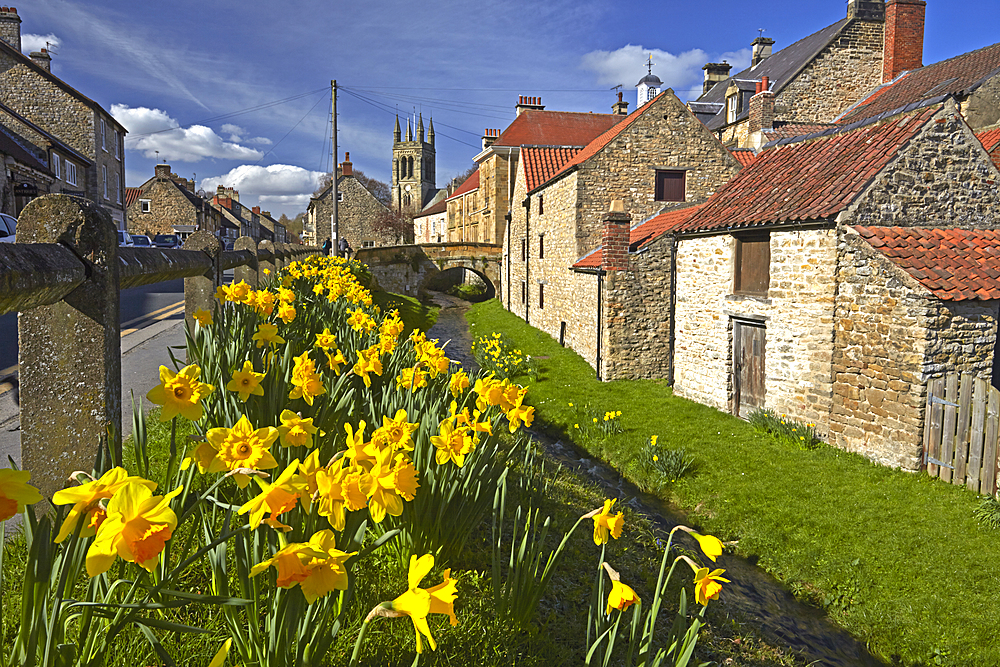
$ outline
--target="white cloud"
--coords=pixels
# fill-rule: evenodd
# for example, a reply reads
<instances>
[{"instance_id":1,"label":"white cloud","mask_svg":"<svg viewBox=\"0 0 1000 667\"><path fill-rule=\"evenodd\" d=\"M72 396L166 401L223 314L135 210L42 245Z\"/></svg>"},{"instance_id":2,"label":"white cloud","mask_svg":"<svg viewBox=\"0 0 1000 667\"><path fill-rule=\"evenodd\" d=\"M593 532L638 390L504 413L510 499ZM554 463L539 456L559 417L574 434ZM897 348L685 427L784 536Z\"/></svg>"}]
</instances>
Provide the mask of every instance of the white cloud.
<instances>
[{"instance_id":1,"label":"white cloud","mask_svg":"<svg viewBox=\"0 0 1000 667\"><path fill-rule=\"evenodd\" d=\"M53 50L59 47L61 40L55 35L51 33L47 35L27 34L22 34L21 41L22 53L27 54L32 52L39 51L44 48Z\"/></svg>"},{"instance_id":2,"label":"white cloud","mask_svg":"<svg viewBox=\"0 0 1000 667\"><path fill-rule=\"evenodd\" d=\"M273 204L298 208L302 208L307 206L311 197L311 192L306 194L290 195L263 195L259 197L260 204Z\"/></svg>"},{"instance_id":3,"label":"white cloud","mask_svg":"<svg viewBox=\"0 0 1000 667\"><path fill-rule=\"evenodd\" d=\"M676 55L668 52L656 49L646 49L640 45L630 44L614 51L597 50L585 54L581 60L581 68L595 73L598 84L611 86L622 84L625 91L632 90L646 72L645 64L647 57L651 55L653 64L652 72L662 80L665 88L672 88L681 99L697 98L703 90L699 84L703 81L702 67L710 61L717 62L724 60L732 64L734 73L749 65L750 57L749 49L722 54L713 60L706 51L694 49Z\"/></svg>"},{"instance_id":4,"label":"white cloud","mask_svg":"<svg viewBox=\"0 0 1000 667\"><path fill-rule=\"evenodd\" d=\"M214 191L219 184L237 189L243 195L260 196L260 202L296 204L307 203L309 197L315 190L324 174L316 171L311 171L292 165L275 164L266 167L255 165L242 165L221 176L204 178L199 186L207 191Z\"/></svg>"},{"instance_id":5,"label":"white cloud","mask_svg":"<svg viewBox=\"0 0 1000 667\"><path fill-rule=\"evenodd\" d=\"M240 145L236 142L227 142L210 128L200 125L181 128L178 122L162 110L116 104L111 107L112 116L130 132L125 142L128 149L142 152L145 157L186 162L197 162L207 158L239 160L258 159L264 156L260 151Z\"/></svg>"},{"instance_id":6,"label":"white cloud","mask_svg":"<svg viewBox=\"0 0 1000 667\"><path fill-rule=\"evenodd\" d=\"M265 137L259 137L245 138L246 130L239 126L231 124L223 124L220 129L224 133L229 133L229 141L237 143L242 143L258 145L270 145L274 142Z\"/></svg>"}]
</instances>

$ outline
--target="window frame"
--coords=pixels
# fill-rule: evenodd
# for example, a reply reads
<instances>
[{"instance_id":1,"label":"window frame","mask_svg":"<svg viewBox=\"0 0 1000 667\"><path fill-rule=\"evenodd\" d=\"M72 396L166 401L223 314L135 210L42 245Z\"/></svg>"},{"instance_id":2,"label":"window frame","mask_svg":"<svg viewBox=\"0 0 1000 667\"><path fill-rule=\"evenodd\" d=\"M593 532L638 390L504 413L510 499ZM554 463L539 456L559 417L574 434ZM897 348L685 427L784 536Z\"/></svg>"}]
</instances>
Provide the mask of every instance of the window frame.
<instances>
[{"instance_id":1,"label":"window frame","mask_svg":"<svg viewBox=\"0 0 1000 667\"><path fill-rule=\"evenodd\" d=\"M151 213L151 199L139 199L140 207L140 213Z\"/></svg>"},{"instance_id":2,"label":"window frame","mask_svg":"<svg viewBox=\"0 0 1000 667\"><path fill-rule=\"evenodd\" d=\"M102 175L103 197L105 200L109 199L108 192L108 171L106 165L102 165Z\"/></svg>"},{"instance_id":3,"label":"window frame","mask_svg":"<svg viewBox=\"0 0 1000 667\"><path fill-rule=\"evenodd\" d=\"M543 216L544 212L544 202L543 195L538 195L538 214Z\"/></svg>"},{"instance_id":4,"label":"window frame","mask_svg":"<svg viewBox=\"0 0 1000 667\"><path fill-rule=\"evenodd\" d=\"M61 159L58 153L53 152L52 155L51 165L50 166L53 173L56 176L57 180L63 180L62 175Z\"/></svg>"},{"instance_id":5,"label":"window frame","mask_svg":"<svg viewBox=\"0 0 1000 667\"><path fill-rule=\"evenodd\" d=\"M545 233L540 233L539 236L538 247L539 245L539 259L544 259L544 241Z\"/></svg>"},{"instance_id":6,"label":"window frame","mask_svg":"<svg viewBox=\"0 0 1000 667\"><path fill-rule=\"evenodd\" d=\"M102 148L104 152L108 152L107 143L107 137L106 130L107 124L105 119L101 117L101 138Z\"/></svg>"},{"instance_id":7,"label":"window frame","mask_svg":"<svg viewBox=\"0 0 1000 667\"><path fill-rule=\"evenodd\" d=\"M735 241L733 255L733 294L766 298L768 296L770 280L770 232L747 232L733 235ZM763 281L759 273L755 276L752 269L745 268L746 263L763 262L766 257L766 269L763 273ZM747 282L751 283L748 287ZM763 283L763 289L760 288Z\"/></svg>"},{"instance_id":8,"label":"window frame","mask_svg":"<svg viewBox=\"0 0 1000 667\"><path fill-rule=\"evenodd\" d=\"M544 309L544 289L545 283L541 282L539 284L539 292L538 309L540 310Z\"/></svg>"},{"instance_id":9,"label":"window frame","mask_svg":"<svg viewBox=\"0 0 1000 667\"><path fill-rule=\"evenodd\" d=\"M674 169L656 169L654 173L654 201L661 202L681 203L686 201L686 171ZM676 176L679 176L681 196L681 199L671 198L666 198L666 184Z\"/></svg>"},{"instance_id":10,"label":"window frame","mask_svg":"<svg viewBox=\"0 0 1000 667\"><path fill-rule=\"evenodd\" d=\"M73 162L69 160L65 160L66 172L65 180L67 184L79 187L78 186L78 172L77 165Z\"/></svg>"}]
</instances>

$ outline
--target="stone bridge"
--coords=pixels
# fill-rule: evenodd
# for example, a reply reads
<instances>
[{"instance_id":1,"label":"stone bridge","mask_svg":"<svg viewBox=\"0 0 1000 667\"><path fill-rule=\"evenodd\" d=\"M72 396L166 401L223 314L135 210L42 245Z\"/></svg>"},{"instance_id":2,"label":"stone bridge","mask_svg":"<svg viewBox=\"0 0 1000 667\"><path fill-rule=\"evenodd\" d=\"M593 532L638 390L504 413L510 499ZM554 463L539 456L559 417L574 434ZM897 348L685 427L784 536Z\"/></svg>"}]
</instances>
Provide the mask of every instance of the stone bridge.
<instances>
[{"instance_id":1,"label":"stone bridge","mask_svg":"<svg viewBox=\"0 0 1000 667\"><path fill-rule=\"evenodd\" d=\"M502 245L461 242L364 248L357 250L355 258L369 267L381 290L418 297L437 281L447 277L448 273L464 269L472 271L486 283L487 299L496 296L500 283L500 269L502 253Z\"/></svg>"}]
</instances>

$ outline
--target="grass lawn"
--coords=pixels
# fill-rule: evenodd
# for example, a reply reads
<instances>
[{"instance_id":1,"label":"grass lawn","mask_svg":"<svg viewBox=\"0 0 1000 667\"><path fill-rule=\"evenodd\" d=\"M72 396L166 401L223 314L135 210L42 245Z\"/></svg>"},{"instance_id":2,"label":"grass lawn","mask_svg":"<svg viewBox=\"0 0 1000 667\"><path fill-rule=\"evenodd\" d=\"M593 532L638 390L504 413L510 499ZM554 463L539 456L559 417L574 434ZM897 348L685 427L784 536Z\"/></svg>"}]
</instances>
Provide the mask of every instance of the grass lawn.
<instances>
[{"instance_id":1,"label":"grass lawn","mask_svg":"<svg viewBox=\"0 0 1000 667\"><path fill-rule=\"evenodd\" d=\"M826 609L829 615L887 661L910 665L1000 665L1000 643L995 639L1000 620L1000 542L996 531L979 524L972 515L980 500L975 494L932 478L877 466L865 459L824 445L812 450L796 448L755 432L747 423L719 411L674 396L664 381L597 382L594 371L581 357L504 310L496 299L474 306L468 314L473 337L500 332L538 363L539 375L527 397L546 426L607 461L640 487L648 488L650 476L642 462L651 436L657 434L660 448L684 449L695 458L693 469L675 483L659 489L658 493L689 513L691 520L724 540L738 542L732 550L753 560L787 584L798 598ZM593 417L620 410L623 433L606 435L593 425Z\"/></svg>"},{"instance_id":2,"label":"grass lawn","mask_svg":"<svg viewBox=\"0 0 1000 667\"><path fill-rule=\"evenodd\" d=\"M406 326L404 335L408 336L415 328L425 332L435 323L439 307L431 305L425 305L415 298L388 292L373 292L372 297L374 303L380 307L383 312L389 312L397 308L400 312L400 317Z\"/></svg>"}]
</instances>

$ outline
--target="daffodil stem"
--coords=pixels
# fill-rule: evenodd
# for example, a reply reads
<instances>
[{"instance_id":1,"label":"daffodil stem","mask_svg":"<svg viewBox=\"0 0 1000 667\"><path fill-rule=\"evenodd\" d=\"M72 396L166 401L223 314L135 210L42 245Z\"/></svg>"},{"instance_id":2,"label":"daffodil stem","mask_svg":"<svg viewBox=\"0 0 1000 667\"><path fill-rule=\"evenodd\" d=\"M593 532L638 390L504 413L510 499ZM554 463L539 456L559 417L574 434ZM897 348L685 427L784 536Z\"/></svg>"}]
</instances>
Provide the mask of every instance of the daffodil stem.
<instances>
[{"instance_id":1,"label":"daffodil stem","mask_svg":"<svg viewBox=\"0 0 1000 667\"><path fill-rule=\"evenodd\" d=\"M171 421L170 446L170 456L168 461L166 477L164 481L165 486L171 484L174 476L174 470L177 456L176 441L177 417L175 416Z\"/></svg>"}]
</instances>

